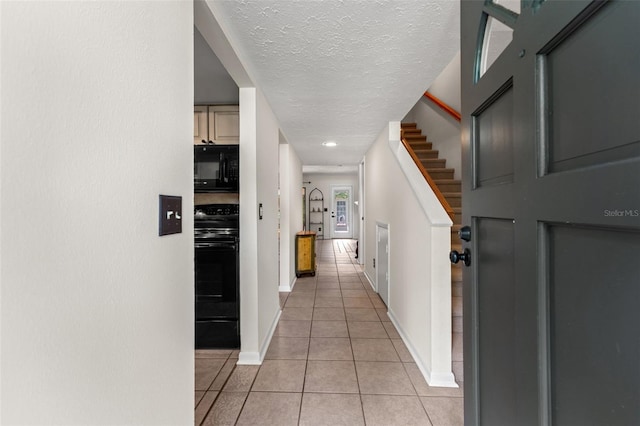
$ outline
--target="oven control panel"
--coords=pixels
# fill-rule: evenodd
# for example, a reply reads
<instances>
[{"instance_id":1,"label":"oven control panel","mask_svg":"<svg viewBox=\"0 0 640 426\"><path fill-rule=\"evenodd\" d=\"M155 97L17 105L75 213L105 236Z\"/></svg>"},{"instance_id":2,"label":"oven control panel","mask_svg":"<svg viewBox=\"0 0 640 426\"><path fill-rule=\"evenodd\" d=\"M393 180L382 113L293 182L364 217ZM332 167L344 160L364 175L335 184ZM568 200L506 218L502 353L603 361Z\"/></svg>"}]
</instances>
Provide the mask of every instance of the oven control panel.
<instances>
[{"instance_id":1,"label":"oven control panel","mask_svg":"<svg viewBox=\"0 0 640 426\"><path fill-rule=\"evenodd\" d=\"M208 204L206 205L199 205L194 207L194 214L196 217L217 216L222 216L239 215L239 204Z\"/></svg>"}]
</instances>

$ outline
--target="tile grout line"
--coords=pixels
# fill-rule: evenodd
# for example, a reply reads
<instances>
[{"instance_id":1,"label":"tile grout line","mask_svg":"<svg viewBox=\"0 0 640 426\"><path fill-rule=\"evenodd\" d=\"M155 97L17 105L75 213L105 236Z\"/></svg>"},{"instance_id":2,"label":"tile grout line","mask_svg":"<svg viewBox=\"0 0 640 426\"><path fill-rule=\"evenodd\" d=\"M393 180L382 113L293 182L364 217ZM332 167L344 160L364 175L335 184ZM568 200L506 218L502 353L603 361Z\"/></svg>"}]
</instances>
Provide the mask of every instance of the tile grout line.
<instances>
[{"instance_id":1,"label":"tile grout line","mask_svg":"<svg viewBox=\"0 0 640 426\"><path fill-rule=\"evenodd\" d=\"M238 423L240 417L245 407L251 393L253 386L262 366L261 364L252 380L248 390L247 395L244 401L243 402L242 406L238 412L237 418L236 419L234 423L234 426Z\"/></svg>"},{"instance_id":2,"label":"tile grout line","mask_svg":"<svg viewBox=\"0 0 640 426\"><path fill-rule=\"evenodd\" d=\"M362 392L360 384L360 381L356 364L355 353L353 347L352 340L351 331L349 327L349 322L347 318L346 312L346 308L344 305L344 298L342 298L344 315L345 315L345 322L347 326L347 334L349 338L349 343L352 354L353 360L353 366L356 379L356 383L358 387L358 398L360 402L360 410L362 414L362 418L365 425L366 426L366 418L364 410L364 406L362 398ZM342 291L342 288L339 281L340 288Z\"/></svg>"},{"instance_id":3,"label":"tile grout line","mask_svg":"<svg viewBox=\"0 0 640 426\"><path fill-rule=\"evenodd\" d=\"M202 418L199 424L201 426L209 415L220 395L229 378L233 373L235 369L235 364L229 375L215 397L211 404ZM229 359L233 350L226 359L220 370L216 375L205 392L205 394L210 391L211 387L217 378L224 368L224 366Z\"/></svg>"},{"instance_id":4,"label":"tile grout line","mask_svg":"<svg viewBox=\"0 0 640 426\"><path fill-rule=\"evenodd\" d=\"M362 414L362 418L365 426L367 422L366 419L366 414L364 408L364 403L362 397L362 391L360 385L360 381L357 368L356 366L355 353L352 342L350 330L348 331L349 335L350 343L354 360L354 369L356 377L356 381L358 386L358 392L360 403L360 409ZM358 276L358 277L362 286L361 278ZM345 321L346 319L346 308L345 310ZM347 320L347 329L349 324Z\"/></svg>"},{"instance_id":5,"label":"tile grout line","mask_svg":"<svg viewBox=\"0 0 640 426\"><path fill-rule=\"evenodd\" d=\"M317 294L317 287L318 273L315 274L314 281L315 286L313 303L312 314L309 330L309 337L306 357L305 368L303 375L303 380L301 392L301 396L300 403L298 411L298 420L297 424L300 425L301 416L304 397L305 392L306 378L308 368L311 338L311 334L313 326L313 319L315 308L315 302Z\"/></svg>"}]
</instances>

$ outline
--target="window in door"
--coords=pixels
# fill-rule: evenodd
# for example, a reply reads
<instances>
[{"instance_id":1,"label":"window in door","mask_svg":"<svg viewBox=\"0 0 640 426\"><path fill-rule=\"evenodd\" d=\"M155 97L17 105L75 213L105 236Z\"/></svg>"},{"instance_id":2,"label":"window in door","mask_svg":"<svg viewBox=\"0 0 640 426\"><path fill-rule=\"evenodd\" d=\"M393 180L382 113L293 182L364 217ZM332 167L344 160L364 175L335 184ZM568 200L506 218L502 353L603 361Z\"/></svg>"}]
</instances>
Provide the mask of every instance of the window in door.
<instances>
[{"instance_id":1,"label":"window in door","mask_svg":"<svg viewBox=\"0 0 640 426\"><path fill-rule=\"evenodd\" d=\"M491 66L512 41L513 35L513 30L520 12L520 2L512 0L494 0L486 3L484 8L480 26L480 35L476 49L475 80L477 82Z\"/></svg>"}]
</instances>

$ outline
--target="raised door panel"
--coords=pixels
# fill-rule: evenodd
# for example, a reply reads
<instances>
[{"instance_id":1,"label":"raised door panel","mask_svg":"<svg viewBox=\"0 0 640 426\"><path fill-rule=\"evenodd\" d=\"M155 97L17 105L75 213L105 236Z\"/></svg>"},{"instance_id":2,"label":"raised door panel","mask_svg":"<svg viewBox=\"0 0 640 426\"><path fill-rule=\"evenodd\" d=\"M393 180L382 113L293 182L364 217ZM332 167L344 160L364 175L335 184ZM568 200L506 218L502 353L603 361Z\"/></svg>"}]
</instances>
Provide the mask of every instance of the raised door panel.
<instances>
[{"instance_id":1,"label":"raised door panel","mask_svg":"<svg viewBox=\"0 0 640 426\"><path fill-rule=\"evenodd\" d=\"M515 360L516 322L514 252L514 225L512 220L489 218L476 218L474 228L477 233L477 244L475 249L478 279L472 289L479 308L474 311L477 326L472 335L474 343L478 348L477 369L479 404L482 408L479 412L480 425L517 425L516 409L517 379Z\"/></svg>"},{"instance_id":2,"label":"raised door panel","mask_svg":"<svg viewBox=\"0 0 640 426\"><path fill-rule=\"evenodd\" d=\"M548 317L550 416L553 424L606 425L640 425L640 385L640 343L637 327L640 322L640 286L638 282L640 266L635 260L640 246L640 231L591 226L570 226L562 224L547 224L544 228L545 242L548 248L545 260L548 272L546 313ZM578 265L567 258L573 253L578 254Z\"/></svg>"}]
</instances>

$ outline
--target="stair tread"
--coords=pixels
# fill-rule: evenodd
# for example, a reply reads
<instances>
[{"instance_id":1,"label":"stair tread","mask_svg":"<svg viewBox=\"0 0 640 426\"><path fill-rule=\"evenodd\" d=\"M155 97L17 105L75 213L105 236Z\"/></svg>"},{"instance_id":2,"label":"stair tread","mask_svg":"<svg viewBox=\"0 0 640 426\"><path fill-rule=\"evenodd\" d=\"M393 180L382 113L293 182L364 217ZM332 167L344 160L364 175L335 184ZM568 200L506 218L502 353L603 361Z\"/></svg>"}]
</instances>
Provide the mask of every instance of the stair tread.
<instances>
[{"instance_id":1,"label":"stair tread","mask_svg":"<svg viewBox=\"0 0 640 426\"><path fill-rule=\"evenodd\" d=\"M433 170L438 172L441 173L445 172L454 173L455 171L454 169L450 168L446 168L442 167L444 168L433 168ZM432 168L428 167L425 169L428 171L432 170Z\"/></svg>"},{"instance_id":2,"label":"stair tread","mask_svg":"<svg viewBox=\"0 0 640 426\"><path fill-rule=\"evenodd\" d=\"M449 177L453 177L453 171L449 171L443 170L445 171L440 171L437 169L430 169L432 170L427 170L432 179L436 179Z\"/></svg>"}]
</instances>

